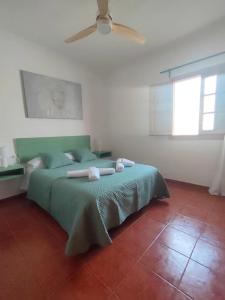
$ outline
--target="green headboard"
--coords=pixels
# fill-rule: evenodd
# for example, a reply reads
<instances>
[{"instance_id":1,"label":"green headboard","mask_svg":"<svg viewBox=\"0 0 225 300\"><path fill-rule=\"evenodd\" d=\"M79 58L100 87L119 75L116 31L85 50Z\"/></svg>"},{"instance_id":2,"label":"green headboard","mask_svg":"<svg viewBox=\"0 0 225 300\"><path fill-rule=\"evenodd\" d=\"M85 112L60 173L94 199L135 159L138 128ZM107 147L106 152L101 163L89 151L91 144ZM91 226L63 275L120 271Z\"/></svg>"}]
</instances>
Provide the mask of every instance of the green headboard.
<instances>
[{"instance_id":1,"label":"green headboard","mask_svg":"<svg viewBox=\"0 0 225 300\"><path fill-rule=\"evenodd\" d=\"M17 157L20 159L20 162L25 162L39 155L40 152L57 151L68 152L75 149L80 148L90 148L90 136L87 135L83 136L74 136L52 137L48 137L26 138L20 138L14 139L14 144Z\"/></svg>"}]
</instances>

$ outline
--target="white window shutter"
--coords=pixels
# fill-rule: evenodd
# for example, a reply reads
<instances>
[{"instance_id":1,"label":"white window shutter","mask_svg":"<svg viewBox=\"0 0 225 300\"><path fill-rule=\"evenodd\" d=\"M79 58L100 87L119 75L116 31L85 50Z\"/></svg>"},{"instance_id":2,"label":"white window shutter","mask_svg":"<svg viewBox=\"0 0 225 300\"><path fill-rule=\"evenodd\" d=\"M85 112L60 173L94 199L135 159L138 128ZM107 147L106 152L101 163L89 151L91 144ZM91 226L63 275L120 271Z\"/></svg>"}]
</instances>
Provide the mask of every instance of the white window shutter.
<instances>
[{"instance_id":1,"label":"white window shutter","mask_svg":"<svg viewBox=\"0 0 225 300\"><path fill-rule=\"evenodd\" d=\"M168 83L166 84L151 86L150 89L150 135L171 135L172 133L172 126L173 120L172 122L173 114L173 87L172 83Z\"/></svg>"}]
</instances>

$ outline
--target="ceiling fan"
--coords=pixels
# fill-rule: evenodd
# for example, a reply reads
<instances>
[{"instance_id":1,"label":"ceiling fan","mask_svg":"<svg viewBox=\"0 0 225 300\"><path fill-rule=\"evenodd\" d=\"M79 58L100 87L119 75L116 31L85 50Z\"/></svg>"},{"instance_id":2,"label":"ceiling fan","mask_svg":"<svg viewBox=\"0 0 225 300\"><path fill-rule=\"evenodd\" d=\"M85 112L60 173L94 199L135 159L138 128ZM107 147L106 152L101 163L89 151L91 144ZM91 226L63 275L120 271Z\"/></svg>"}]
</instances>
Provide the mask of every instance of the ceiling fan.
<instances>
[{"instance_id":1,"label":"ceiling fan","mask_svg":"<svg viewBox=\"0 0 225 300\"><path fill-rule=\"evenodd\" d=\"M102 34L108 34L112 32L115 32L125 37L138 43L143 44L145 43L145 37L139 33L135 30L122 24L114 23L110 14L108 6L108 0L97 0L98 8L98 13L95 24L66 39L64 43L69 43L74 42L83 38L84 38L93 33L97 30Z\"/></svg>"}]
</instances>

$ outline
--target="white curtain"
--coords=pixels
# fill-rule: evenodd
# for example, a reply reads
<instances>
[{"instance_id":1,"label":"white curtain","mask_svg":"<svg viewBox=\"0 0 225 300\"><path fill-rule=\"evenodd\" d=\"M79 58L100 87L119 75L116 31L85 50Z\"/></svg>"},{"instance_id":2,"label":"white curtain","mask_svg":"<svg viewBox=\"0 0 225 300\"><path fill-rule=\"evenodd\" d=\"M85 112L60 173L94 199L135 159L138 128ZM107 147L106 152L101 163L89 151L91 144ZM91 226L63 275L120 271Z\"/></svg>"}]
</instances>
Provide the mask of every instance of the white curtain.
<instances>
[{"instance_id":1,"label":"white curtain","mask_svg":"<svg viewBox=\"0 0 225 300\"><path fill-rule=\"evenodd\" d=\"M220 195L225 196L225 136L224 138L221 154L218 165L216 173L211 186L209 190L209 193L213 195Z\"/></svg>"}]
</instances>

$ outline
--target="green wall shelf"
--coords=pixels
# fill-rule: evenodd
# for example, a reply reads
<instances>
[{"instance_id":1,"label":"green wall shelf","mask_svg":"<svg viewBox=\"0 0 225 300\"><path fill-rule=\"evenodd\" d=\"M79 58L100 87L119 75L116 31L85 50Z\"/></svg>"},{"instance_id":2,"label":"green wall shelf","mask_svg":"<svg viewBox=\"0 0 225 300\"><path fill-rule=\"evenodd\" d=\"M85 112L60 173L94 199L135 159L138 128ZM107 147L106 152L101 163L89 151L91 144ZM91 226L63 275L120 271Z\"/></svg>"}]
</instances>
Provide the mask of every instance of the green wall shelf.
<instances>
[{"instance_id":1,"label":"green wall shelf","mask_svg":"<svg viewBox=\"0 0 225 300\"><path fill-rule=\"evenodd\" d=\"M112 156L112 152L111 151L107 151L101 150L103 151L96 151L92 152L99 158L103 158L110 157Z\"/></svg>"},{"instance_id":2,"label":"green wall shelf","mask_svg":"<svg viewBox=\"0 0 225 300\"><path fill-rule=\"evenodd\" d=\"M0 167L0 181L9 180L13 179L18 178L23 175L24 175L24 166L19 164L14 164L16 165L12 165L5 168L6 167Z\"/></svg>"}]
</instances>

